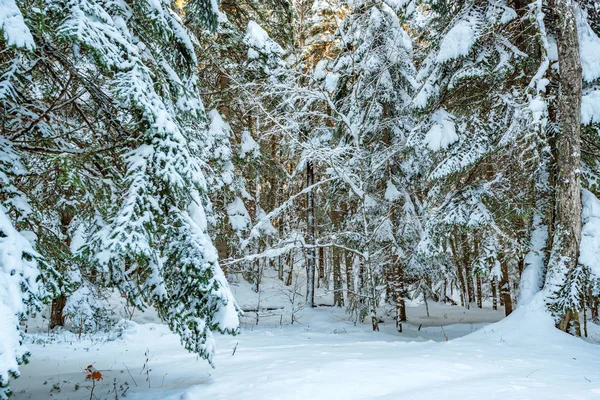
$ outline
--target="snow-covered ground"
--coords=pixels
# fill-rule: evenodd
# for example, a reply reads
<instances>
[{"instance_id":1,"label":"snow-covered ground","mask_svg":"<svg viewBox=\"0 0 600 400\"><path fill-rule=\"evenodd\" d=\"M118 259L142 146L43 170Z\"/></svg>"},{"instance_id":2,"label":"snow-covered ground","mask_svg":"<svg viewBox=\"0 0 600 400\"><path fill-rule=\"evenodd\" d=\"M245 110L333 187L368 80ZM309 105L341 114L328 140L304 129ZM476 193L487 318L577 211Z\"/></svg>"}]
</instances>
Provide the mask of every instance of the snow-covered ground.
<instances>
[{"instance_id":1,"label":"snow-covered ground","mask_svg":"<svg viewBox=\"0 0 600 400\"><path fill-rule=\"evenodd\" d=\"M115 387L119 397L137 400L162 399L202 400L225 399L261 400L274 399L345 399L436 399L600 399L600 347L556 331L541 313L521 309L497 324L488 324L501 318L502 311L470 309L433 303L429 305L431 316L426 318L423 305L409 308L409 317L414 323L405 325L402 333L397 332L392 321L386 320L379 332L372 332L369 324L353 326L341 310L329 307L300 311L299 323L279 325L281 319L275 316L263 319L264 325L255 326L246 321L241 336L217 338L216 370L182 348L177 337L161 324L128 322L120 338L97 336L79 340L71 333L30 335L28 346L33 354L30 364L22 367L22 377L12 382L16 399L90 399L90 382L85 380L84 368L91 364L104 375L93 392L100 399L115 399ZM596 326L589 325L591 338L600 339Z\"/></svg>"}]
</instances>

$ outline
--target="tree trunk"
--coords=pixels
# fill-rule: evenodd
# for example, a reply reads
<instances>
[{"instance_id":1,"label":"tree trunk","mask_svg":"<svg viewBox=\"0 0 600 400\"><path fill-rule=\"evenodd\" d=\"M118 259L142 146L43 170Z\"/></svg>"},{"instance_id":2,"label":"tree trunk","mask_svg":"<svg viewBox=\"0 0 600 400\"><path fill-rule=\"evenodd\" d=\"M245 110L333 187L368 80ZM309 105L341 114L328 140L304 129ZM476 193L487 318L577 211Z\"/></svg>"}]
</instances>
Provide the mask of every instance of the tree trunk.
<instances>
[{"instance_id":1,"label":"tree trunk","mask_svg":"<svg viewBox=\"0 0 600 400\"><path fill-rule=\"evenodd\" d=\"M358 272L358 281L357 294L359 295L358 300L358 304L360 305L359 310L361 313L365 311L363 306L366 304L366 299L369 293L365 290L366 288L366 276L365 278L366 271L366 267L363 259L360 259L360 262ZM361 317L361 322L364 322L364 317L366 317L366 314Z\"/></svg>"},{"instance_id":2,"label":"tree trunk","mask_svg":"<svg viewBox=\"0 0 600 400\"><path fill-rule=\"evenodd\" d=\"M66 306L67 296L61 295L52 300L51 306L51 310L49 324L49 328L52 329L58 326L64 326L65 319L63 313L64 307Z\"/></svg>"},{"instance_id":3,"label":"tree trunk","mask_svg":"<svg viewBox=\"0 0 600 400\"><path fill-rule=\"evenodd\" d=\"M452 251L452 255L456 265L457 269L457 274L460 298L461 302L461 306L465 307L467 306L466 295L466 287L465 282L461 260L459 256L458 251L456 244L456 240L454 237L450 239L450 246Z\"/></svg>"},{"instance_id":4,"label":"tree trunk","mask_svg":"<svg viewBox=\"0 0 600 400\"><path fill-rule=\"evenodd\" d=\"M58 326L64 326L65 320L63 313L67 300L67 295L61 294L52 300L51 305L51 309L49 323L49 328L52 329ZM72 239L69 233L69 228L74 216L73 210L68 207L60 211L60 229L65 238L65 244L69 249L70 247Z\"/></svg>"},{"instance_id":5,"label":"tree trunk","mask_svg":"<svg viewBox=\"0 0 600 400\"><path fill-rule=\"evenodd\" d=\"M512 301L510 287L510 283L508 273L508 264L506 260L501 261L501 270L502 276L500 282L500 292L503 302L505 309L505 315L507 316L512 313Z\"/></svg>"},{"instance_id":6,"label":"tree trunk","mask_svg":"<svg viewBox=\"0 0 600 400\"><path fill-rule=\"evenodd\" d=\"M498 308L497 291L496 278L494 277L491 282L492 302L492 306L493 310L497 310Z\"/></svg>"},{"instance_id":7,"label":"tree trunk","mask_svg":"<svg viewBox=\"0 0 600 400\"><path fill-rule=\"evenodd\" d=\"M470 308L471 303L475 300L474 286L473 281L473 277L470 258L470 248L468 236L465 234L461 235L464 267L467 298L466 300L467 308Z\"/></svg>"},{"instance_id":8,"label":"tree trunk","mask_svg":"<svg viewBox=\"0 0 600 400\"><path fill-rule=\"evenodd\" d=\"M286 263L289 267L288 273L286 274L285 283L284 281L285 286L290 286L292 283L293 278L293 274L295 258L292 254L293 253L288 253L286 257Z\"/></svg>"},{"instance_id":9,"label":"tree trunk","mask_svg":"<svg viewBox=\"0 0 600 400\"><path fill-rule=\"evenodd\" d=\"M394 257L393 272L393 280L394 300L396 312L396 316L397 328L399 322L403 322L407 320L406 314L405 297L407 296L405 284L404 270L402 265L400 261L397 256Z\"/></svg>"},{"instance_id":10,"label":"tree trunk","mask_svg":"<svg viewBox=\"0 0 600 400\"><path fill-rule=\"evenodd\" d=\"M348 304L351 304L351 298L354 292L353 275L353 256L349 251L345 250L344 253L345 259L346 285Z\"/></svg>"},{"instance_id":11,"label":"tree trunk","mask_svg":"<svg viewBox=\"0 0 600 400\"><path fill-rule=\"evenodd\" d=\"M341 272L341 254L342 250L334 246L332 250L333 272L333 280L334 296L333 305L339 307L344 307L343 284Z\"/></svg>"},{"instance_id":12,"label":"tree trunk","mask_svg":"<svg viewBox=\"0 0 600 400\"><path fill-rule=\"evenodd\" d=\"M327 286L324 284L325 274L325 262L324 249L323 247L319 247L318 252L318 266L319 264L318 272L318 276L319 286L317 287Z\"/></svg>"},{"instance_id":13,"label":"tree trunk","mask_svg":"<svg viewBox=\"0 0 600 400\"><path fill-rule=\"evenodd\" d=\"M482 308L482 283L480 275L477 275L476 277L477 289L477 306L478 308Z\"/></svg>"},{"instance_id":14,"label":"tree trunk","mask_svg":"<svg viewBox=\"0 0 600 400\"><path fill-rule=\"evenodd\" d=\"M558 101L559 107L559 131L556 144L557 154L557 177L555 185L556 196L555 201L556 216L555 221L555 231L553 243L553 252L558 255L554 259L554 265L550 265L548 269L557 268L552 275L562 275L566 277L577 267L582 224L581 215L580 164L580 123L582 88L582 72L576 23L572 0L554 0L554 9L557 22L556 37L560 70L559 74L560 92ZM577 304L572 304L568 309L558 310L558 327L562 330L567 331L571 321L578 321Z\"/></svg>"},{"instance_id":15,"label":"tree trunk","mask_svg":"<svg viewBox=\"0 0 600 400\"><path fill-rule=\"evenodd\" d=\"M308 246L307 253L307 306L311 308L315 306L314 298L315 280L315 234L315 218L314 195L313 191L309 190L307 193L307 238L306 242ZM306 168L307 187L314 185L314 175L312 161L307 161Z\"/></svg>"}]
</instances>

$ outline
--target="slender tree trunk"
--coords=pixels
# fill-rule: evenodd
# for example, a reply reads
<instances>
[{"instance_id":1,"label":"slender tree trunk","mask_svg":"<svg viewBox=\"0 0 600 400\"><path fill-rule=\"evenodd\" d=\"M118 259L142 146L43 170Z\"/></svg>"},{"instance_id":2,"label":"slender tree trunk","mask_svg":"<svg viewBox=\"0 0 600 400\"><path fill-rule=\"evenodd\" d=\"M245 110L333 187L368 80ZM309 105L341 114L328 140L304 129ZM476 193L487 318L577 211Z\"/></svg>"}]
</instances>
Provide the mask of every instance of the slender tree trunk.
<instances>
[{"instance_id":1,"label":"slender tree trunk","mask_svg":"<svg viewBox=\"0 0 600 400\"><path fill-rule=\"evenodd\" d=\"M306 242L308 246L307 253L307 306L311 308L315 306L314 298L315 282L315 242L315 215L314 194L311 189L307 194L307 238ZM313 165L311 161L307 161L306 168L307 187L314 185L314 178Z\"/></svg>"},{"instance_id":2,"label":"slender tree trunk","mask_svg":"<svg viewBox=\"0 0 600 400\"><path fill-rule=\"evenodd\" d=\"M465 276L466 289L467 297L466 301L467 303L467 308L470 308L471 303L475 300L473 277L470 258L470 246L468 236L465 234L461 235L463 257Z\"/></svg>"},{"instance_id":3,"label":"slender tree trunk","mask_svg":"<svg viewBox=\"0 0 600 400\"><path fill-rule=\"evenodd\" d=\"M392 298L395 304L396 322L396 326L400 332L403 330L400 323L407 320L406 314L405 297L407 296L406 291L406 285L403 266L397 254L396 249L392 249L393 253L392 258L392 264L389 270L390 276L388 280L392 293ZM389 207L389 215L394 231L398 231L396 213L396 208L393 202ZM392 183L393 179L392 169L395 160L390 158L387 163L386 168L387 178ZM387 147L391 149L392 143L392 136L390 130L386 128L385 133L384 140ZM387 118L388 109L388 105L384 102L383 107L383 118Z\"/></svg>"},{"instance_id":4,"label":"slender tree trunk","mask_svg":"<svg viewBox=\"0 0 600 400\"><path fill-rule=\"evenodd\" d=\"M461 306L469 308L468 307L467 296L465 286L465 281L464 276L463 269L459 264L457 267L457 272L459 287L459 295L460 293Z\"/></svg>"},{"instance_id":5,"label":"slender tree trunk","mask_svg":"<svg viewBox=\"0 0 600 400\"><path fill-rule=\"evenodd\" d=\"M400 260L399 261L396 255L394 258L393 280L394 300L396 313L397 327L399 322L404 322L407 320L405 303L406 291L405 283L404 270Z\"/></svg>"},{"instance_id":6,"label":"slender tree trunk","mask_svg":"<svg viewBox=\"0 0 600 400\"><path fill-rule=\"evenodd\" d=\"M62 294L52 300L51 305L49 324L49 328L52 329L58 326L64 326L65 320L63 313L67 300L67 295ZM70 247L72 239L69 233L69 227L74 217L73 210L66 208L60 211L60 229L65 238L65 246Z\"/></svg>"},{"instance_id":7,"label":"slender tree trunk","mask_svg":"<svg viewBox=\"0 0 600 400\"><path fill-rule=\"evenodd\" d=\"M325 262L324 249L323 247L319 247L318 252L318 266L319 264L318 273L319 287L326 286L324 283L325 275Z\"/></svg>"},{"instance_id":8,"label":"slender tree trunk","mask_svg":"<svg viewBox=\"0 0 600 400\"><path fill-rule=\"evenodd\" d=\"M278 256L277 266L278 274L278 279L282 281L284 280L284 270L281 256Z\"/></svg>"},{"instance_id":9,"label":"slender tree trunk","mask_svg":"<svg viewBox=\"0 0 600 400\"><path fill-rule=\"evenodd\" d=\"M346 277L346 287L348 304L352 304L351 298L354 292L353 267L353 258L352 254L348 251L344 249L344 257Z\"/></svg>"},{"instance_id":10,"label":"slender tree trunk","mask_svg":"<svg viewBox=\"0 0 600 400\"><path fill-rule=\"evenodd\" d=\"M332 249L333 278L334 296L334 306L342 307L344 306L343 287L343 282L341 272L341 256L342 250L336 247Z\"/></svg>"},{"instance_id":11,"label":"slender tree trunk","mask_svg":"<svg viewBox=\"0 0 600 400\"><path fill-rule=\"evenodd\" d=\"M505 309L505 315L507 316L512 313L512 301L511 294L509 277L508 272L508 263L504 259L501 263L501 270L502 276L500 282L500 292L503 302Z\"/></svg>"},{"instance_id":12,"label":"slender tree trunk","mask_svg":"<svg viewBox=\"0 0 600 400\"><path fill-rule=\"evenodd\" d=\"M581 233L581 224L580 157L580 121L582 90L582 72L576 23L572 0L554 0L554 8L557 24L556 37L560 70L559 75L560 90L559 101L559 132L557 138L557 168L558 174L555 185L556 196L555 201L556 216L555 221L555 231L553 243L553 253L557 254L549 268L553 275L563 275L566 279L577 266ZM577 305L572 305L565 310L558 310L558 328L564 331L568 330L571 322L578 321Z\"/></svg>"},{"instance_id":13,"label":"slender tree trunk","mask_svg":"<svg viewBox=\"0 0 600 400\"><path fill-rule=\"evenodd\" d=\"M452 252L455 266L456 265L457 269L456 273L458 281L459 291L461 303L461 306L467 307L466 294L466 288L464 276L461 259L459 256L455 237L451 237L450 240L450 245Z\"/></svg>"},{"instance_id":14,"label":"slender tree trunk","mask_svg":"<svg viewBox=\"0 0 600 400\"><path fill-rule=\"evenodd\" d=\"M263 269L261 263L262 262L261 258L257 258L253 264L253 268L255 283L254 289L256 293L259 293L261 289L262 277L262 271ZM255 203L254 216L259 215L260 210L261 198L261 183L260 178L258 175L255 179ZM258 240L255 245L255 254L259 254L261 251L261 244Z\"/></svg>"},{"instance_id":15,"label":"slender tree trunk","mask_svg":"<svg viewBox=\"0 0 600 400\"><path fill-rule=\"evenodd\" d=\"M494 277L491 281L492 302L492 306L493 310L497 310L498 309L497 290L496 278Z\"/></svg>"},{"instance_id":16,"label":"slender tree trunk","mask_svg":"<svg viewBox=\"0 0 600 400\"><path fill-rule=\"evenodd\" d=\"M334 246L332 249L332 272L333 278L334 300L334 306L342 307L344 306L343 285L343 281L341 268L342 260L342 255L344 251L338 247ZM335 231L339 228L340 213L338 210L334 209L330 213L330 218Z\"/></svg>"},{"instance_id":17,"label":"slender tree trunk","mask_svg":"<svg viewBox=\"0 0 600 400\"><path fill-rule=\"evenodd\" d=\"M480 275L477 275L476 277L477 289L477 307L481 309L482 307L482 296L483 298L482 291L482 281Z\"/></svg>"},{"instance_id":18,"label":"slender tree trunk","mask_svg":"<svg viewBox=\"0 0 600 400\"><path fill-rule=\"evenodd\" d=\"M367 284L366 279L366 268L364 260L360 259L358 274L358 287L357 289L359 297L358 296L359 309L359 313L365 313L361 317L361 322L364 322L364 318L365 318L367 314L365 310L364 306L367 302L368 291L366 289Z\"/></svg>"}]
</instances>

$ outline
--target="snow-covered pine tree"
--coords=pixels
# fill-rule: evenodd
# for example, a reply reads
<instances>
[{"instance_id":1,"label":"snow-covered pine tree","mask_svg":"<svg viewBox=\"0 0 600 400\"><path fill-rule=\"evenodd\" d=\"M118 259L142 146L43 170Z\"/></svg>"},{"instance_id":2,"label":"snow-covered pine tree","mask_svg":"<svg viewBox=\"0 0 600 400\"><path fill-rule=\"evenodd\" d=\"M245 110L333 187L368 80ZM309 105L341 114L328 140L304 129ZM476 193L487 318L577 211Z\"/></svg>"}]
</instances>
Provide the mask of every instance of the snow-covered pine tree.
<instances>
[{"instance_id":1,"label":"snow-covered pine tree","mask_svg":"<svg viewBox=\"0 0 600 400\"><path fill-rule=\"evenodd\" d=\"M201 158L189 142L204 139L197 133L207 129L206 119L198 90L194 40L167 2L99 2L91 0L55 0L40 8L26 1L14 7L8 23L1 21L6 43L22 47L2 53L6 64L3 85L12 100L3 104L4 116L10 116L11 128L6 135L16 149L38 164L53 163L63 167L65 177L58 180L73 196L62 209L36 208L40 215L38 221L57 221L58 229L74 230L70 220L62 223L60 214L64 209L71 217L83 208L84 229L74 249L85 249L79 253L82 280L77 283L116 287L137 307L152 305L180 336L185 347L212 362L214 347L211 335L214 331L235 333L237 328L237 309L219 265L216 252L209 236L205 209L209 206L206 183L200 167ZM44 231L38 238L42 255L52 261L60 260L53 251L57 250ZM39 199L35 189L50 187L49 185L22 185ZM36 59L32 69L19 69L19 62ZM23 21L17 36L11 36L15 21ZM62 243L68 250L72 235ZM34 101L25 102L30 92Z\"/></svg>"},{"instance_id":2,"label":"snow-covered pine tree","mask_svg":"<svg viewBox=\"0 0 600 400\"><path fill-rule=\"evenodd\" d=\"M39 309L40 303L40 298L43 294L43 287L39 279L39 270L36 259L39 255L34 250L29 240L15 229L5 211L4 207L0 206L0 318L3 322L0 331L0 399L6 399L10 396L9 379L19 377L18 365L28 362L29 353L26 348L22 346L22 335L19 325L33 310Z\"/></svg>"},{"instance_id":3,"label":"snow-covered pine tree","mask_svg":"<svg viewBox=\"0 0 600 400\"><path fill-rule=\"evenodd\" d=\"M535 59L540 50L524 37L536 31L535 20L523 10L514 10L505 1L476 1L418 2L414 16L408 22L422 50L418 78L422 84L412 102L420 121L411 135L410 142L417 154L415 167L423 181L427 227L421 248L425 254L449 254L467 303L473 299L474 271L489 277L496 263L485 255L483 243L474 243L474 237L496 236L497 258L515 268L522 264L526 249L523 238L529 230L532 216L528 205L533 195L530 177L542 174L545 138L540 129L541 119L536 108L539 91L543 94L546 87L533 80L539 65ZM482 269L481 260L488 260L486 274ZM508 282L508 274L503 278Z\"/></svg>"},{"instance_id":4,"label":"snow-covered pine tree","mask_svg":"<svg viewBox=\"0 0 600 400\"><path fill-rule=\"evenodd\" d=\"M119 108L132 110L130 126L137 127L131 140L131 150L126 153L123 200L108 215L108 224L94 235L88 254L97 260L100 273L121 290L132 304L141 307L152 304L171 328L180 335L184 346L212 363L214 344L211 337L213 331L234 333L237 328L237 310L224 276L218 265L217 253L208 234L204 207L207 202L205 181L197 159L191 154L188 143L196 130L203 129L204 113L197 89L195 72L196 60L192 40L179 19L166 4L137 2L106 9L99 4L83 0L70 4L57 30L59 38L83 49L85 57L96 62L101 72L114 74L108 86ZM133 37L146 37L146 42L133 41ZM134 31L147 33L134 36Z\"/></svg>"},{"instance_id":5,"label":"snow-covered pine tree","mask_svg":"<svg viewBox=\"0 0 600 400\"><path fill-rule=\"evenodd\" d=\"M309 149L326 169L328 177L335 177L348 195L332 201L334 208L350 209L339 228L345 233L335 232L336 242L355 250L360 266L356 271L362 292L354 299L362 299L359 303L348 306L362 308L357 312L363 317L377 307L378 289L389 269L398 275L394 280L398 284L402 268L400 259L405 251L401 246L399 223L405 215L403 211L412 209L407 204L411 202L404 179L405 175L400 165L407 133L410 128L408 106L415 84L411 39L402 27L398 15L403 15L404 9L396 3L341 3L336 6L341 11L337 15L345 16L336 33L332 54L323 53L322 59L316 65L313 77L319 84L315 89L315 99L322 103L329 122L319 128L322 132ZM388 281L388 289L394 284Z\"/></svg>"}]
</instances>

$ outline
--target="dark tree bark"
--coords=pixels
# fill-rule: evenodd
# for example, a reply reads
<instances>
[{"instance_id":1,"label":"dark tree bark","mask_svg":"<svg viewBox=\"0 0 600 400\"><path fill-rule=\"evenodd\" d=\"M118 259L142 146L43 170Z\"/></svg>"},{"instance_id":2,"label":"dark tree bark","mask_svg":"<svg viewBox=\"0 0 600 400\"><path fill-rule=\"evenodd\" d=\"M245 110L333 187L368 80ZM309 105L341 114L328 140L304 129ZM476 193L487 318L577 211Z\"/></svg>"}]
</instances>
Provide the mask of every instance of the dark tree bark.
<instances>
[{"instance_id":1,"label":"dark tree bark","mask_svg":"<svg viewBox=\"0 0 600 400\"><path fill-rule=\"evenodd\" d=\"M353 271L353 256L350 251L344 250L344 258L346 277L346 287L348 303L351 304L351 298L354 292Z\"/></svg>"},{"instance_id":2,"label":"dark tree bark","mask_svg":"<svg viewBox=\"0 0 600 400\"><path fill-rule=\"evenodd\" d=\"M52 329L58 326L64 326L65 320L63 313L67 300L67 296L61 293L58 297L52 299L51 306L49 324L49 328ZM65 246L70 247L72 238L69 234L69 227L74 217L73 210L68 207L60 211L60 229L65 238Z\"/></svg>"},{"instance_id":3,"label":"dark tree bark","mask_svg":"<svg viewBox=\"0 0 600 400\"><path fill-rule=\"evenodd\" d=\"M314 298L315 280L315 263L316 259L315 244L315 215L314 194L312 190L307 192L307 238L306 242L308 246L307 253L307 306L311 308L315 306ZM307 161L306 168L307 187L314 185L314 176L313 165L311 161Z\"/></svg>"},{"instance_id":4,"label":"dark tree bark","mask_svg":"<svg viewBox=\"0 0 600 400\"><path fill-rule=\"evenodd\" d=\"M406 289L404 271L403 267L400 261L394 256L393 282L395 310L396 314L396 327L399 328L398 324L407 320L406 312L405 299L406 295L407 297Z\"/></svg>"},{"instance_id":5,"label":"dark tree bark","mask_svg":"<svg viewBox=\"0 0 600 400\"><path fill-rule=\"evenodd\" d=\"M341 267L343 250L338 247L333 246L332 251L332 272L333 278L334 300L334 306L342 307L344 306L343 285L343 281ZM337 230L339 226L340 214L339 210L331 210L330 215L333 227Z\"/></svg>"},{"instance_id":6,"label":"dark tree bark","mask_svg":"<svg viewBox=\"0 0 600 400\"><path fill-rule=\"evenodd\" d=\"M63 313L63 311L66 305L67 297L63 295L60 295L52 300L51 306L51 310L49 322L49 328L52 329L58 326L64 326L65 320Z\"/></svg>"},{"instance_id":7,"label":"dark tree bark","mask_svg":"<svg viewBox=\"0 0 600 400\"><path fill-rule=\"evenodd\" d=\"M493 310L497 310L498 309L498 305L497 288L496 278L494 277L491 282L492 300L492 306Z\"/></svg>"},{"instance_id":8,"label":"dark tree bark","mask_svg":"<svg viewBox=\"0 0 600 400\"><path fill-rule=\"evenodd\" d=\"M333 283L334 293L333 306L344 307L343 286L343 282L341 272L341 252L343 251L336 247L332 249L333 272Z\"/></svg>"},{"instance_id":9,"label":"dark tree bark","mask_svg":"<svg viewBox=\"0 0 600 400\"><path fill-rule=\"evenodd\" d=\"M481 276L479 275L476 276L477 290L477 306L478 308L482 308L482 283Z\"/></svg>"},{"instance_id":10,"label":"dark tree bark","mask_svg":"<svg viewBox=\"0 0 600 400\"><path fill-rule=\"evenodd\" d=\"M325 283L325 260L324 249L323 247L319 247L318 254L318 287L323 287L321 286L328 287Z\"/></svg>"},{"instance_id":11,"label":"dark tree bark","mask_svg":"<svg viewBox=\"0 0 600 400\"><path fill-rule=\"evenodd\" d=\"M501 270L502 276L500 282L500 292L503 302L505 309L505 315L507 316L513 312L512 304L512 300L511 296L510 283L508 273L508 263L504 259L501 263Z\"/></svg>"},{"instance_id":12,"label":"dark tree bark","mask_svg":"<svg viewBox=\"0 0 600 400\"><path fill-rule=\"evenodd\" d=\"M475 294L474 290L473 277L471 265L470 248L469 239L467 234L461 235L463 258L465 275L466 291L467 297L466 301L467 305L467 308L470 308L471 303L475 300Z\"/></svg>"}]
</instances>

